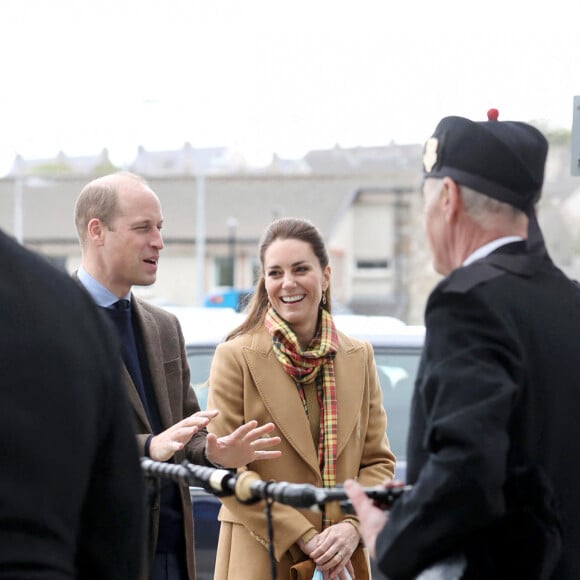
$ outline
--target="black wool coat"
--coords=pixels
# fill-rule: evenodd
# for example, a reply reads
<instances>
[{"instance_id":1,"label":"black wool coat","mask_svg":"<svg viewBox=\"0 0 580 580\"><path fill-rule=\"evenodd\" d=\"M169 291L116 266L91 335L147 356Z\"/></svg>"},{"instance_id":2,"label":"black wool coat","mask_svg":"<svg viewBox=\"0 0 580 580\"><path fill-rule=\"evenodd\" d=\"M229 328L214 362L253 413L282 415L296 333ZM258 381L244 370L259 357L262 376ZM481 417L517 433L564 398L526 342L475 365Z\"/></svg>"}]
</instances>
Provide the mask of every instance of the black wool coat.
<instances>
[{"instance_id":1,"label":"black wool coat","mask_svg":"<svg viewBox=\"0 0 580 580\"><path fill-rule=\"evenodd\" d=\"M0 232L0 448L0 579L21 580L136 580L144 563L145 491L127 398L121 382L121 369L116 340L92 301L69 277Z\"/></svg>"},{"instance_id":2,"label":"black wool coat","mask_svg":"<svg viewBox=\"0 0 580 580\"><path fill-rule=\"evenodd\" d=\"M381 569L392 580L414 577L424 568L452 554L463 554L467 560L466 578L541 578L580 579L580 469L576 460L580 429L580 294L577 286L563 275L546 256L527 255L524 242L505 245L488 257L453 272L433 290L426 308L426 342L414 393L408 451L408 481L414 488L393 507L387 524L377 539L377 558Z\"/></svg>"}]
</instances>

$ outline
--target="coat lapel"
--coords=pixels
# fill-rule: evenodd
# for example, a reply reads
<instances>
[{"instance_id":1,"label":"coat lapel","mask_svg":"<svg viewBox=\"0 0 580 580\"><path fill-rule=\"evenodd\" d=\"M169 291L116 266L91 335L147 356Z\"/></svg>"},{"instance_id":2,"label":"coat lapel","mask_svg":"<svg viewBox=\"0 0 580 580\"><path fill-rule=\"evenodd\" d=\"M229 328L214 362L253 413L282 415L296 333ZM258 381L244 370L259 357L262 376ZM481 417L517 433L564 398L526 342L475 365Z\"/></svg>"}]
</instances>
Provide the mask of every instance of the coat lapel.
<instances>
[{"instance_id":1,"label":"coat lapel","mask_svg":"<svg viewBox=\"0 0 580 580\"><path fill-rule=\"evenodd\" d=\"M144 426L147 431L151 432L151 427L147 415L136 387L124 363L122 366L122 378L131 404L139 420Z\"/></svg>"},{"instance_id":2,"label":"coat lapel","mask_svg":"<svg viewBox=\"0 0 580 580\"><path fill-rule=\"evenodd\" d=\"M256 333L250 347L243 348L243 355L250 370L259 395L277 427L290 444L318 477L320 472L316 450L312 438L309 424L299 395L293 380L285 373L281 364L276 358L271 345L271 339L264 329Z\"/></svg>"},{"instance_id":3,"label":"coat lapel","mask_svg":"<svg viewBox=\"0 0 580 580\"><path fill-rule=\"evenodd\" d=\"M251 346L243 348L243 353L251 373L259 395L278 428L296 451L316 474L320 474L317 452L312 440L309 424L296 388L293 381L283 370L272 349L270 337L265 330L255 334ZM353 344L344 334L339 333L339 349L335 362L335 374L339 407L337 438L337 450L338 456L343 451L355 429L360 428L359 421L365 381L365 363L362 346Z\"/></svg>"},{"instance_id":4,"label":"coat lapel","mask_svg":"<svg viewBox=\"0 0 580 580\"><path fill-rule=\"evenodd\" d=\"M171 426L173 422L163 361L163 354L161 346L162 342L162 332L154 316L142 307L138 299L132 296L133 308L133 312L140 326L145 347L150 373L152 384L155 394L158 409L163 428L167 428ZM139 407L139 414L146 417L145 411L141 402L135 386L131 380L132 391L138 399ZM150 428L148 419L146 423Z\"/></svg>"},{"instance_id":5,"label":"coat lapel","mask_svg":"<svg viewBox=\"0 0 580 580\"><path fill-rule=\"evenodd\" d=\"M365 363L362 346L354 345L346 335L339 333L339 349L335 361L335 376L337 393L338 409L337 452L339 457L356 428L360 429L359 421L365 382Z\"/></svg>"}]
</instances>

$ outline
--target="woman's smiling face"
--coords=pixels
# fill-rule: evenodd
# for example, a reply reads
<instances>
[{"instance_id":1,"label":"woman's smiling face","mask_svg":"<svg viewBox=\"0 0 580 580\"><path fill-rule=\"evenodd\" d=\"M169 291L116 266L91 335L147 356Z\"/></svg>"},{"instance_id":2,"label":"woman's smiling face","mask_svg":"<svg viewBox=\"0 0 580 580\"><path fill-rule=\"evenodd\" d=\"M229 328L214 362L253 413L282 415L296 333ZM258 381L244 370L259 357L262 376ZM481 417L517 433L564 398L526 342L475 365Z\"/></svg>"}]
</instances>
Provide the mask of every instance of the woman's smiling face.
<instances>
[{"instance_id":1,"label":"woman's smiling face","mask_svg":"<svg viewBox=\"0 0 580 580\"><path fill-rule=\"evenodd\" d=\"M270 304L276 311L292 328L301 342L308 343L315 333L318 319L318 313L323 292L328 288L330 276L330 266L322 268L310 245L305 241L291 239L276 239L266 250L264 256L264 268L265 286Z\"/></svg>"}]
</instances>

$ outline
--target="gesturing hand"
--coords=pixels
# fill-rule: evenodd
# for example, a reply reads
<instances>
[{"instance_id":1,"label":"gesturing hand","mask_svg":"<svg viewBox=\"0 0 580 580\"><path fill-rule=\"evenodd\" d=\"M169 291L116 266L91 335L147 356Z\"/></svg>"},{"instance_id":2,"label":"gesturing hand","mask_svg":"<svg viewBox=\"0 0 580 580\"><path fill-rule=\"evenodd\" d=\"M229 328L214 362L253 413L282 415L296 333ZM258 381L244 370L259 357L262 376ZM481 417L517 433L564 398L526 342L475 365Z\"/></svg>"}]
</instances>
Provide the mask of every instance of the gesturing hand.
<instances>
[{"instance_id":1,"label":"gesturing hand","mask_svg":"<svg viewBox=\"0 0 580 580\"><path fill-rule=\"evenodd\" d=\"M153 437L150 444L149 451L150 458L157 461L166 461L172 457L175 453L183 448L199 430L207 426L210 420L219 414L215 409L208 411L201 411L183 419L169 428Z\"/></svg>"},{"instance_id":2,"label":"gesturing hand","mask_svg":"<svg viewBox=\"0 0 580 580\"><path fill-rule=\"evenodd\" d=\"M208 433L206 441L206 456L212 462L230 468L241 467L253 461L281 457L281 450L267 450L281 443L280 437L276 436L270 438L269 434L275 429L274 423L267 423L259 427L257 421L252 420L239 427L229 435L218 437L214 434Z\"/></svg>"},{"instance_id":3,"label":"gesturing hand","mask_svg":"<svg viewBox=\"0 0 580 580\"><path fill-rule=\"evenodd\" d=\"M353 480L346 480L344 483L344 488L360 520L359 531L370 554L374 559L376 552L376 539L379 533L387 522L388 516L387 512L375 506L374 502L365 493L363 489L358 483Z\"/></svg>"}]
</instances>

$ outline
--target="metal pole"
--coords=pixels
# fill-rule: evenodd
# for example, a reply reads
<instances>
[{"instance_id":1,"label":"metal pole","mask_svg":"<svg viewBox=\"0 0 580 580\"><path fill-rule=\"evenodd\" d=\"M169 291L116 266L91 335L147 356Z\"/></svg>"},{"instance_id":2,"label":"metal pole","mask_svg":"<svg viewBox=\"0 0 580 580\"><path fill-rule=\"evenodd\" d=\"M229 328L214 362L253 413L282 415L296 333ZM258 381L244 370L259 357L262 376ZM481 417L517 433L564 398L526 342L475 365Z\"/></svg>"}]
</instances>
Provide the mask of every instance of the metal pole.
<instances>
[{"instance_id":1,"label":"metal pole","mask_svg":"<svg viewBox=\"0 0 580 580\"><path fill-rule=\"evenodd\" d=\"M228 236L229 256L231 267L232 287L236 287L236 233L238 221L236 217L231 217L227 219L228 232Z\"/></svg>"},{"instance_id":2,"label":"metal pole","mask_svg":"<svg viewBox=\"0 0 580 580\"><path fill-rule=\"evenodd\" d=\"M13 188L13 230L14 236L19 243L23 244L23 184L21 176L15 176Z\"/></svg>"},{"instance_id":3,"label":"metal pole","mask_svg":"<svg viewBox=\"0 0 580 580\"><path fill-rule=\"evenodd\" d=\"M202 174L198 174L196 180L196 272L196 305L203 306L205 290L205 243L206 239L205 224L205 176Z\"/></svg>"}]
</instances>

